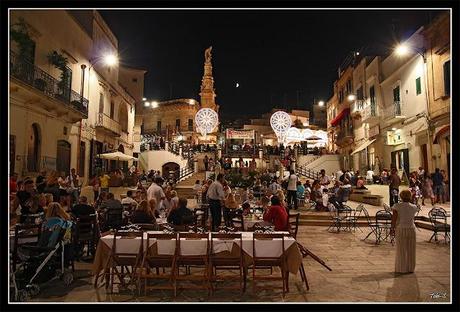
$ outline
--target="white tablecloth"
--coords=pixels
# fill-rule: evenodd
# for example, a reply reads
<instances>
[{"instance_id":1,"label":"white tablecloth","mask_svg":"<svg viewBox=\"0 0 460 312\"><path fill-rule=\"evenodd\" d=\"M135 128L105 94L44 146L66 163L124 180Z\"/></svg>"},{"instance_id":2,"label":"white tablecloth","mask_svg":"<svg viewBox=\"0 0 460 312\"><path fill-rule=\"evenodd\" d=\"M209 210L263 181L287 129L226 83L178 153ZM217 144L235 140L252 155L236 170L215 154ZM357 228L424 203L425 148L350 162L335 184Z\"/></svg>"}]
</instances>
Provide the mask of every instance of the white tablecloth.
<instances>
[{"instance_id":1,"label":"white tablecloth","mask_svg":"<svg viewBox=\"0 0 460 312\"><path fill-rule=\"evenodd\" d=\"M256 241L256 253L258 257L279 257L282 252L282 239L275 239L273 240L260 240ZM202 255L206 253L206 240L186 240L181 241L181 255ZM137 253L139 249L141 238L121 238L116 241L117 247L117 252L122 253ZM153 244L157 243L158 254L170 255L174 254L175 246L175 240L151 240L149 243L149 248L153 246ZM239 240L232 241L218 240L213 240L213 253L225 251L231 252L234 243L239 244ZM252 257L253 257L253 232L242 232L243 251ZM100 240L110 248L112 248L113 242L113 235L107 235ZM286 250L296 241L291 237L284 237L285 244L284 249ZM151 231L144 233L144 249L146 246L146 241L147 233L164 233L160 231ZM275 232L279 233L283 232Z\"/></svg>"}]
</instances>

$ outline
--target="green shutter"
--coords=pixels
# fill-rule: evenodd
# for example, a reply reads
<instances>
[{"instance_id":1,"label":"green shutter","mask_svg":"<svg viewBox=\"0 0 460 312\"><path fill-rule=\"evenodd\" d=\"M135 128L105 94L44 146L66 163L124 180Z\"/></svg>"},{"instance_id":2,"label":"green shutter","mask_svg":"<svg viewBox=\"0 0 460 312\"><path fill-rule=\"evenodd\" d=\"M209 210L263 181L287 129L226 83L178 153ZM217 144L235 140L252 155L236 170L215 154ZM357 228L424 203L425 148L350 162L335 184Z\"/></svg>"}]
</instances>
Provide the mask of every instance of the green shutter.
<instances>
[{"instance_id":1,"label":"green shutter","mask_svg":"<svg viewBox=\"0 0 460 312\"><path fill-rule=\"evenodd\" d=\"M417 95L421 94L421 78L419 77L417 78L416 79L416 95Z\"/></svg>"}]
</instances>

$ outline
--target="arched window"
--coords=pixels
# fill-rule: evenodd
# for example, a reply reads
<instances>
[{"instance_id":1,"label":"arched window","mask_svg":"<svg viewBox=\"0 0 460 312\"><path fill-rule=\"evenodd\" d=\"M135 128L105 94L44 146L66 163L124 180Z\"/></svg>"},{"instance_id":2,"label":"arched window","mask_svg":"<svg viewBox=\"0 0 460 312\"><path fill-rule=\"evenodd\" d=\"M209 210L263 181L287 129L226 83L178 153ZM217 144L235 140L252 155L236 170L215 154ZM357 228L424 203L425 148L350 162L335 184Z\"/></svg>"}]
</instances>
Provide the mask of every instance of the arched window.
<instances>
[{"instance_id":1,"label":"arched window","mask_svg":"<svg viewBox=\"0 0 460 312\"><path fill-rule=\"evenodd\" d=\"M41 139L40 127L37 123L33 123L29 131L28 149L27 162L27 170L30 172L38 172L40 169L40 165Z\"/></svg>"},{"instance_id":2,"label":"arched window","mask_svg":"<svg viewBox=\"0 0 460 312\"><path fill-rule=\"evenodd\" d=\"M120 102L119 115L119 121L121 128L122 131L127 132L128 132L128 114L126 106L126 104L122 102L121 104Z\"/></svg>"}]
</instances>

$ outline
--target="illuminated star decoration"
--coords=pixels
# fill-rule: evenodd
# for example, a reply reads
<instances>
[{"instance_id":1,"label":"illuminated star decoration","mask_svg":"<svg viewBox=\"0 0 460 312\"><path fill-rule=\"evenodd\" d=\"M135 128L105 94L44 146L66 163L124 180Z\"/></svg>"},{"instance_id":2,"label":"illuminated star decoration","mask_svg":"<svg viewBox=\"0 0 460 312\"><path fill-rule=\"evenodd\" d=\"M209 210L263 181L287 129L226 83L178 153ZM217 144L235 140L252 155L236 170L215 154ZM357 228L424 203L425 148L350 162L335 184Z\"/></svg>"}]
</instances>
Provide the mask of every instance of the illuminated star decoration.
<instances>
[{"instance_id":1,"label":"illuminated star decoration","mask_svg":"<svg viewBox=\"0 0 460 312\"><path fill-rule=\"evenodd\" d=\"M218 124L218 114L213 110L209 108L202 108L196 113L195 117L195 121L197 129L200 133L204 136L212 131Z\"/></svg>"},{"instance_id":2,"label":"illuminated star decoration","mask_svg":"<svg viewBox=\"0 0 460 312\"><path fill-rule=\"evenodd\" d=\"M286 135L288 130L291 126L292 122L290 115L283 111L278 111L273 114L272 115L270 119L270 124L277 137L279 142L287 143L286 142Z\"/></svg>"}]
</instances>

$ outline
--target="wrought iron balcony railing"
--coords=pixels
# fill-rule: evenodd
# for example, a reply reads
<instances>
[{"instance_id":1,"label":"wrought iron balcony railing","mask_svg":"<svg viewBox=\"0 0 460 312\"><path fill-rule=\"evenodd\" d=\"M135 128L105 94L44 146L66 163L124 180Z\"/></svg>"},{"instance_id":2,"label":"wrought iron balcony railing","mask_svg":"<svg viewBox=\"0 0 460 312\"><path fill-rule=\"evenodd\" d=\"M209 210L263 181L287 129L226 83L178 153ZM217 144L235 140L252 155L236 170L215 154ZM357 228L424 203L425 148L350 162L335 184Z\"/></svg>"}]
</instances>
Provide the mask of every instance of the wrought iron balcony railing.
<instances>
[{"instance_id":1,"label":"wrought iron balcony railing","mask_svg":"<svg viewBox=\"0 0 460 312\"><path fill-rule=\"evenodd\" d=\"M65 105L78 111L83 114L84 118L88 118L88 109L89 101L78 93L68 88L64 89L59 86L59 81L44 71L27 60L19 57L16 53L11 52L10 59L10 72L11 76L32 87L47 96L59 101Z\"/></svg>"},{"instance_id":2,"label":"wrought iron balcony railing","mask_svg":"<svg viewBox=\"0 0 460 312\"><path fill-rule=\"evenodd\" d=\"M390 119L399 117L403 117L402 110L402 103L399 101L394 101L391 105L385 108L385 118Z\"/></svg>"},{"instance_id":3,"label":"wrought iron balcony railing","mask_svg":"<svg viewBox=\"0 0 460 312\"><path fill-rule=\"evenodd\" d=\"M98 118L96 122L96 127L101 127L111 131L113 133L120 135L121 131L121 127L119 123L103 113L98 113Z\"/></svg>"}]
</instances>

